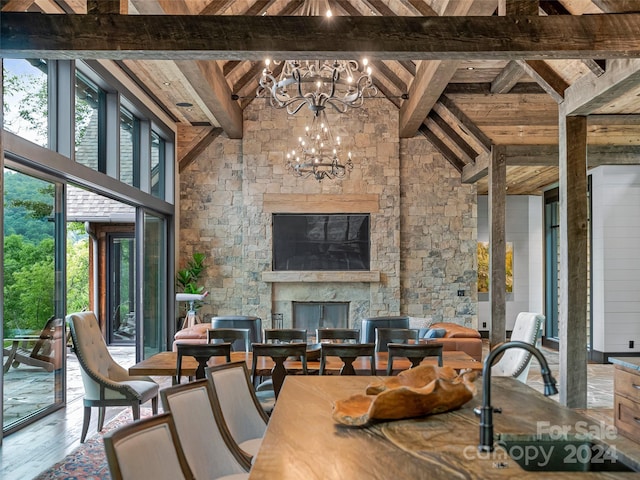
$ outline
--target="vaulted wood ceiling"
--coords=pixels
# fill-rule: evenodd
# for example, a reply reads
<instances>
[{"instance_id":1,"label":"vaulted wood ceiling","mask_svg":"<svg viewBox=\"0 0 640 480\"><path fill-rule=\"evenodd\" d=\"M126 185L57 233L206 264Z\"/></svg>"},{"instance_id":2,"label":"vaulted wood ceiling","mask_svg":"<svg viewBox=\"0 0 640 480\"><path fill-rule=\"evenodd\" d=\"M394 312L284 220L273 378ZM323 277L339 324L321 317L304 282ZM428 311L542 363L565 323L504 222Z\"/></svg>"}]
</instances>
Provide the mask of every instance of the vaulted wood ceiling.
<instances>
[{"instance_id":1,"label":"vaulted wood ceiling","mask_svg":"<svg viewBox=\"0 0 640 480\"><path fill-rule=\"evenodd\" d=\"M379 91L399 108L401 137L426 136L460 173L464 182L478 182L478 193L487 193L486 166L481 162L493 145L507 145L507 181L509 194L539 194L542 188L558 180L558 105L564 103L567 89L602 84L625 52L616 51L610 58L583 58L577 52L572 58L540 55L486 55L486 59L473 55L431 59L405 54L396 56L402 60L372 59L374 78ZM173 59L117 58L116 63L147 91L177 123L179 134L179 158L182 168L216 136L223 133L234 139L242 137L242 109L255 100L257 79L264 65L250 54L243 58L204 60L174 54ZM400 17L503 16L507 17L605 15L640 12L640 0L327 0L334 17ZM298 0L98 0L2 0L2 12L20 11L96 15L118 12L125 15L299 16L304 1ZM616 90L615 83L589 112L589 165L640 163L640 82L634 74L623 76L624 89ZM620 27L640 32L639 16L618 15ZM577 41L568 32L558 31L557 43ZM500 39L503 31L489 32L494 39ZM460 31L461 38L470 32Z\"/></svg>"}]
</instances>

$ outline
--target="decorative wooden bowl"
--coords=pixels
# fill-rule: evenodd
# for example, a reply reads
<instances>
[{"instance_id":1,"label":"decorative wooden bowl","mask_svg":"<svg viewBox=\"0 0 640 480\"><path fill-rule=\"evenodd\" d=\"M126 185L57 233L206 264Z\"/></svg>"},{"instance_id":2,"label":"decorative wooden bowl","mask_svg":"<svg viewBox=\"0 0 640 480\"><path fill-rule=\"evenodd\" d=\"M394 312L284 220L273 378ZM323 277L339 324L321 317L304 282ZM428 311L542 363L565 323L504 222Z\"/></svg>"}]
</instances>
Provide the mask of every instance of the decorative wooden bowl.
<instances>
[{"instance_id":1,"label":"decorative wooden bowl","mask_svg":"<svg viewBox=\"0 0 640 480\"><path fill-rule=\"evenodd\" d=\"M470 371L464 371L459 374L452 368L422 365L402 372L398 375L369 385L364 394L353 395L349 398L335 402L333 409L333 417L336 422L350 426L362 426L373 420L394 420L435 414L457 409L473 398L476 392L474 381L477 373Z\"/></svg>"}]
</instances>

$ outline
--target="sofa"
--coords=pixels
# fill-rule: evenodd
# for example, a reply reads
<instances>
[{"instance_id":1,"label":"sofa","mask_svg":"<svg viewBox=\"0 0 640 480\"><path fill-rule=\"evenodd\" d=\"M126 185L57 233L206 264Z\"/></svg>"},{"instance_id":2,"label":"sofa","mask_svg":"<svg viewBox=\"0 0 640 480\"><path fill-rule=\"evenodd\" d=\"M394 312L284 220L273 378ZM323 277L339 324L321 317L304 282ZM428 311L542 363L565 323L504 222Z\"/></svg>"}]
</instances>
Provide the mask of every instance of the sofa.
<instances>
[{"instance_id":1,"label":"sofa","mask_svg":"<svg viewBox=\"0 0 640 480\"><path fill-rule=\"evenodd\" d=\"M236 315L218 316L211 317L205 322L196 324L192 326L178 331L174 336L173 350L176 351L176 343L207 343L207 330L214 328L243 328L249 330L250 343L255 343L262 342L263 335L262 330L262 321L259 317ZM234 350L244 350L244 344L242 340L239 340L232 346Z\"/></svg>"},{"instance_id":2,"label":"sofa","mask_svg":"<svg viewBox=\"0 0 640 480\"><path fill-rule=\"evenodd\" d=\"M385 316L366 318L362 320L360 332L360 343L375 343L375 328L415 328L419 330L419 338L432 338L439 343L443 343L443 351L463 351L478 361L482 361L482 339L480 333L476 330L450 322L431 323L431 319L419 319L407 316Z\"/></svg>"},{"instance_id":3,"label":"sofa","mask_svg":"<svg viewBox=\"0 0 640 480\"><path fill-rule=\"evenodd\" d=\"M442 335L430 337L439 343L443 343L443 351L461 351L466 353L478 361L482 361L482 339L480 333L476 330L450 322L432 323L428 328L421 328L419 334L420 338L429 338L425 336L432 334L429 332L440 331L435 333Z\"/></svg>"}]
</instances>

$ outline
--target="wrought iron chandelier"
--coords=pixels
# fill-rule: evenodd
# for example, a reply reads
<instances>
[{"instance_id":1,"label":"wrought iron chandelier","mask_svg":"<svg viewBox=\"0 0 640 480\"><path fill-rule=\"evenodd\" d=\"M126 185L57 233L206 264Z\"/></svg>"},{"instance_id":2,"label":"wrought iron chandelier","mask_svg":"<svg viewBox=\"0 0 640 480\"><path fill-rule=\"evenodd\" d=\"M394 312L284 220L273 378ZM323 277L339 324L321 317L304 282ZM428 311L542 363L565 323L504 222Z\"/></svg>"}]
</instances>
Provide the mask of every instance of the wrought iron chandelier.
<instances>
[{"instance_id":1,"label":"wrought iron chandelier","mask_svg":"<svg viewBox=\"0 0 640 480\"><path fill-rule=\"evenodd\" d=\"M341 163L341 140L339 136L333 137L326 116L324 108L314 115L311 126L305 127L305 135L298 138L298 145L286 154L286 169L298 177L313 177L319 182L326 178L331 179L343 179L353 168L351 151L347 153L347 159L345 163Z\"/></svg>"},{"instance_id":2,"label":"wrought iron chandelier","mask_svg":"<svg viewBox=\"0 0 640 480\"><path fill-rule=\"evenodd\" d=\"M373 83L367 59L363 59L360 65L356 60L295 60L275 61L267 58L256 93L257 97L268 97L272 106L276 108L285 108L289 114L296 114L305 104L315 113L325 109L328 104L338 112L344 113L350 108L357 108L362 106L365 97L374 97L377 93L377 89ZM329 7L323 0L306 0L302 10L302 15L319 16L322 7ZM326 8L327 16L331 16L331 10ZM275 70L280 69L279 73L272 71L272 64Z\"/></svg>"}]
</instances>

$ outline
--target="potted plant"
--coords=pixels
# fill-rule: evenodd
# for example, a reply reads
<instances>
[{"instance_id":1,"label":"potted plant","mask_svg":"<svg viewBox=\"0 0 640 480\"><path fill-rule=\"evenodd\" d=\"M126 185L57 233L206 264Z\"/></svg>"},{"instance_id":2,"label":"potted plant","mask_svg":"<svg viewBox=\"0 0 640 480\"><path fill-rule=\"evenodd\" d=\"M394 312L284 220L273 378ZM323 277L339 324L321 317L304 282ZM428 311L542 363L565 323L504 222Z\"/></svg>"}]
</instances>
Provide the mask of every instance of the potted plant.
<instances>
[{"instance_id":1,"label":"potted plant","mask_svg":"<svg viewBox=\"0 0 640 480\"><path fill-rule=\"evenodd\" d=\"M180 299L180 293L176 298L180 301L186 301L185 310L185 324L188 316L195 317L190 320L199 323L199 319L196 316L196 310L203 304L196 300L206 297L208 293L204 291L204 286L198 286L198 280L200 275L204 269L204 260L207 258L205 254L196 252L188 262L186 267L178 271L176 277L177 283L183 294L196 295L202 297L194 299L195 298Z\"/></svg>"},{"instance_id":2,"label":"potted plant","mask_svg":"<svg viewBox=\"0 0 640 480\"><path fill-rule=\"evenodd\" d=\"M198 286L197 282L201 273L204 269L204 260L207 258L205 254L196 252L188 262L186 268L182 269L177 272L177 283L181 288L183 293L196 294L202 294L204 290L204 286Z\"/></svg>"}]
</instances>

